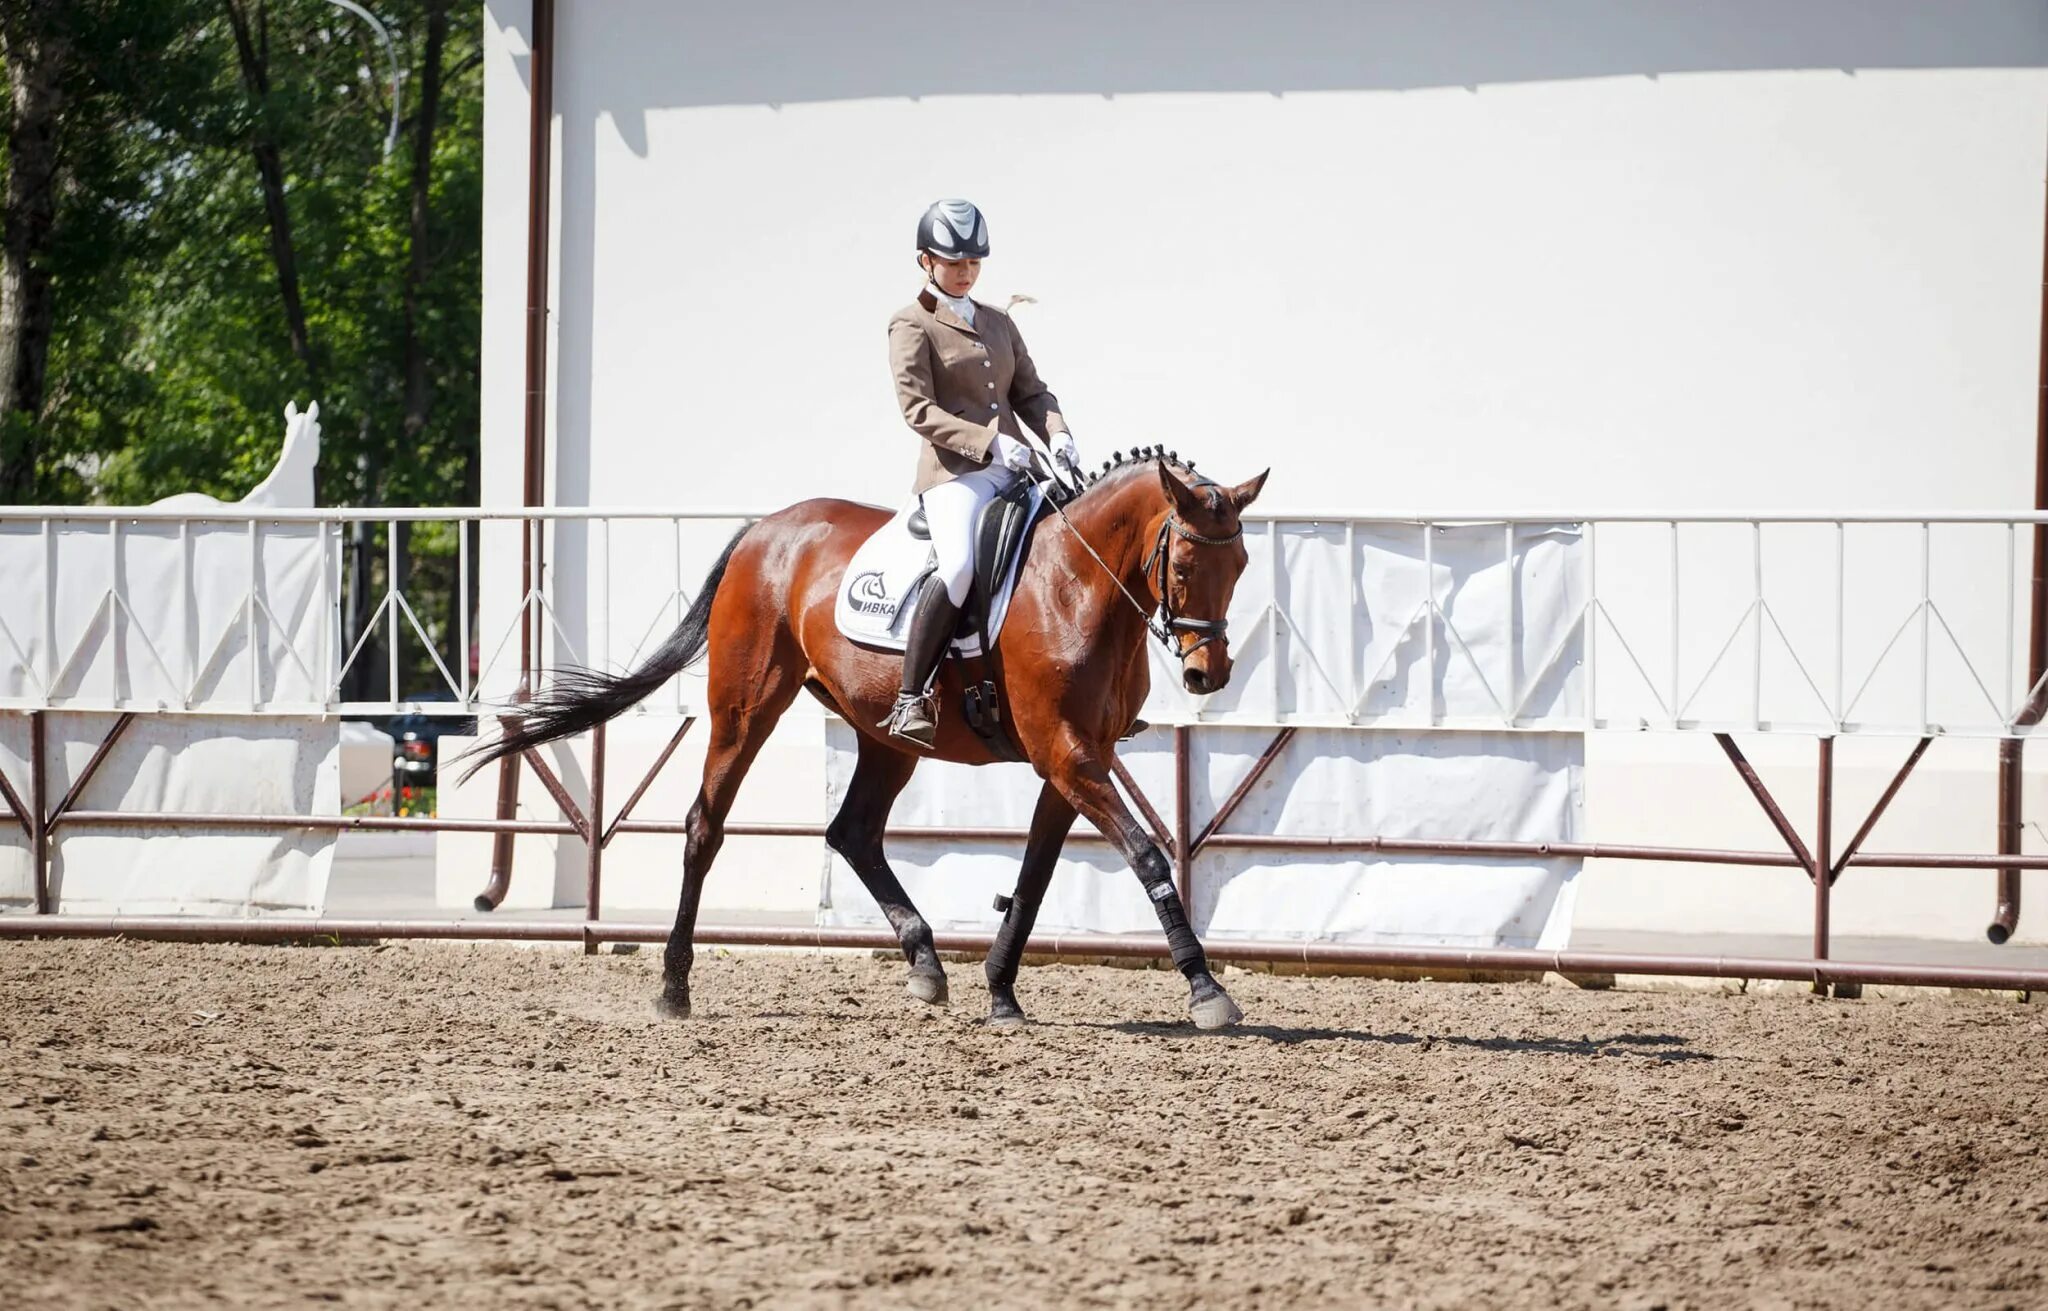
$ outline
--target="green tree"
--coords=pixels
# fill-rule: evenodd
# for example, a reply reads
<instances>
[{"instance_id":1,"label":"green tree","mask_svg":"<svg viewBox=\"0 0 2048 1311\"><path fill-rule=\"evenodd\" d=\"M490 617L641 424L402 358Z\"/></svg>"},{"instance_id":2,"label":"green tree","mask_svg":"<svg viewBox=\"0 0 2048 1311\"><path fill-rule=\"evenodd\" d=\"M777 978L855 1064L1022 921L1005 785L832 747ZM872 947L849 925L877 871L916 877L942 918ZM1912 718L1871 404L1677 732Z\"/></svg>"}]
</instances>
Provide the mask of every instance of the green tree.
<instances>
[{"instance_id":1,"label":"green tree","mask_svg":"<svg viewBox=\"0 0 2048 1311\"><path fill-rule=\"evenodd\" d=\"M0 263L0 421L0 501L137 503L186 489L241 496L274 462L287 399L322 403L321 503L339 505L466 503L476 498L481 196L480 12L442 0L387 0L370 6L394 36L403 70L399 141L386 151L393 106L387 54L371 25L325 0L16 0L0 7L8 112ZM407 583L422 616L453 630L453 536L430 534L403 553L422 573ZM381 568L382 542L362 544Z\"/></svg>"}]
</instances>

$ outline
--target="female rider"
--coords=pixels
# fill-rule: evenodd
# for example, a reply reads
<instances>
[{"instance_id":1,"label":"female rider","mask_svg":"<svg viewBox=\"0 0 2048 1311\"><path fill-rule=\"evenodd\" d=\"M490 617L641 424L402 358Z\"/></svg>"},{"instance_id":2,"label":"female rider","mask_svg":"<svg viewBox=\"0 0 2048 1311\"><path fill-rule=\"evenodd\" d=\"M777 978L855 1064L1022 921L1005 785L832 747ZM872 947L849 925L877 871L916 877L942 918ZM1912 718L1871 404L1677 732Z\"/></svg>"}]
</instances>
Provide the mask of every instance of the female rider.
<instances>
[{"instance_id":1,"label":"female rider","mask_svg":"<svg viewBox=\"0 0 2048 1311\"><path fill-rule=\"evenodd\" d=\"M1042 432L1056 457L1078 468L1077 452L1056 399L1040 378L1013 322L1005 312L967 298L989 249L985 220L973 204L953 198L931 204L918 224L917 259L927 279L915 302L896 313L889 324L890 359L898 400L908 424L923 441L914 491L921 499L937 568L921 585L907 638L900 692L885 725L892 735L930 751L935 738L937 709L931 686L971 584L973 559L972 529L978 510L1032 462L1032 450L1021 437L1020 419Z\"/></svg>"}]
</instances>

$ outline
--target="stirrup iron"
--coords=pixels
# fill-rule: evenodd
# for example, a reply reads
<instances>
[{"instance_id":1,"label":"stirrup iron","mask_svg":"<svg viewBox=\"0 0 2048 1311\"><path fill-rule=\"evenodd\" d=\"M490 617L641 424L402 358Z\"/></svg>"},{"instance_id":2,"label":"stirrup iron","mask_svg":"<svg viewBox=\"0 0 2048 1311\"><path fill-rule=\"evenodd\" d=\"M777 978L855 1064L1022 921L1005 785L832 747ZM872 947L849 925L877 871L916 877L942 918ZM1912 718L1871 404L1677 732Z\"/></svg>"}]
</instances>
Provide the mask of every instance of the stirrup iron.
<instances>
[{"instance_id":1,"label":"stirrup iron","mask_svg":"<svg viewBox=\"0 0 2048 1311\"><path fill-rule=\"evenodd\" d=\"M921 693L899 691L889 715L876 725L887 729L891 737L907 741L928 751L934 749L936 730L937 707L935 694L928 690Z\"/></svg>"}]
</instances>

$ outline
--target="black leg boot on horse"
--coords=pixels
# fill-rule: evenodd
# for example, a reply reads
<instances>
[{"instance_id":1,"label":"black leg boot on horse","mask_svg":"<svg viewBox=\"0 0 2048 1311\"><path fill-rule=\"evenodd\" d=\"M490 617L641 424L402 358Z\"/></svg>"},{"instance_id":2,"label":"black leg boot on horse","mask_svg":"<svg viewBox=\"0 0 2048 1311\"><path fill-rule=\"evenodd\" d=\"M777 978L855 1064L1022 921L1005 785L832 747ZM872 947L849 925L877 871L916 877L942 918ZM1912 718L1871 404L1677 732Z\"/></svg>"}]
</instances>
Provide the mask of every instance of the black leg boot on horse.
<instances>
[{"instance_id":1,"label":"black leg boot on horse","mask_svg":"<svg viewBox=\"0 0 2048 1311\"><path fill-rule=\"evenodd\" d=\"M934 687L939 666L958 624L960 608L952 602L942 579L933 573L922 580L906 641L901 687L891 713L877 726L887 728L891 736L930 752L934 749L938 711Z\"/></svg>"}]
</instances>

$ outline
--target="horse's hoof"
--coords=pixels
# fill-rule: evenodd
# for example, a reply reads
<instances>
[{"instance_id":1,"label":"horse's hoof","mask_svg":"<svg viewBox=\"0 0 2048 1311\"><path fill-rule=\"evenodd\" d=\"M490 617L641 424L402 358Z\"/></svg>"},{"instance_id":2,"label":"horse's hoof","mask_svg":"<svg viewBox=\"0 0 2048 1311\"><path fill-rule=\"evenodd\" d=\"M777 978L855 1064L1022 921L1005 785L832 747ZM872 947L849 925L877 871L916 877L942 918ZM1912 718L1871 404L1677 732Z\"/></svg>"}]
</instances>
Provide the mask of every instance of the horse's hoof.
<instances>
[{"instance_id":1,"label":"horse's hoof","mask_svg":"<svg viewBox=\"0 0 2048 1311\"><path fill-rule=\"evenodd\" d=\"M1028 1023L1022 1012L1012 1012L1010 1013L992 1013L985 1023L992 1032L1015 1032L1024 1029Z\"/></svg>"},{"instance_id":2,"label":"horse's hoof","mask_svg":"<svg viewBox=\"0 0 2048 1311\"><path fill-rule=\"evenodd\" d=\"M691 1014L691 1006L687 998L675 999L665 993L655 998L654 1009L657 1017L663 1019L681 1020L688 1019Z\"/></svg>"},{"instance_id":3,"label":"horse's hoof","mask_svg":"<svg viewBox=\"0 0 2048 1311\"><path fill-rule=\"evenodd\" d=\"M1200 1030L1209 1031L1231 1026L1242 1020L1243 1012L1225 992L1219 990L1214 995L1190 1003L1190 1014L1194 1024Z\"/></svg>"},{"instance_id":4,"label":"horse's hoof","mask_svg":"<svg viewBox=\"0 0 2048 1311\"><path fill-rule=\"evenodd\" d=\"M911 972L907 984L907 990L912 997L929 1005L940 1006L949 1004L949 986L943 971L932 972Z\"/></svg>"}]
</instances>

